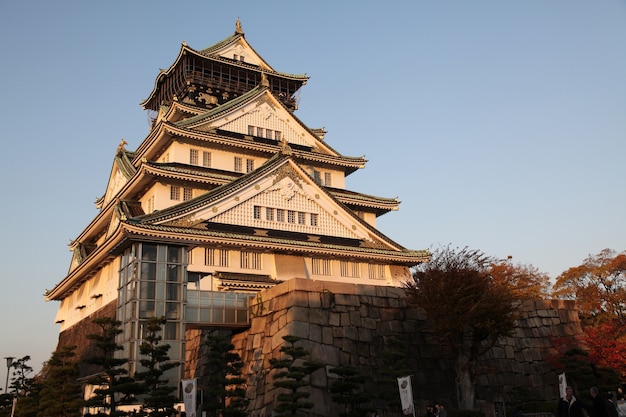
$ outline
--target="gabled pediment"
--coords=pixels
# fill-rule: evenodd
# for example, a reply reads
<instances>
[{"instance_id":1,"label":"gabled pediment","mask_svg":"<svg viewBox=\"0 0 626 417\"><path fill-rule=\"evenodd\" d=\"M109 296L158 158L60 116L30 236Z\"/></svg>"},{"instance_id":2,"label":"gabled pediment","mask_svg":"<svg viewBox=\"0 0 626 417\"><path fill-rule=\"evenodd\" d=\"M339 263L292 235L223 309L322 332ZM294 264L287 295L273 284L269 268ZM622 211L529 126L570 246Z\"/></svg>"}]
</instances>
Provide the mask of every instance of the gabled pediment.
<instances>
[{"instance_id":1,"label":"gabled pediment","mask_svg":"<svg viewBox=\"0 0 626 417\"><path fill-rule=\"evenodd\" d=\"M189 204L194 205L192 211L181 206L180 213L170 212L166 218L159 219L157 215L152 223L157 224L201 228L203 223L231 225L256 229L260 236L267 231L277 230L310 236L311 242L320 236L330 236L362 242L360 246L379 247L395 250L402 249L375 231L318 185L291 158L285 157L270 170L260 175L252 173L221 189L217 189Z\"/></svg>"},{"instance_id":2,"label":"gabled pediment","mask_svg":"<svg viewBox=\"0 0 626 417\"><path fill-rule=\"evenodd\" d=\"M105 194L103 198L98 204L102 207L106 207L109 203L128 182L134 174L135 170L130 160L124 147L126 145L126 141L122 140L118 146L108 182Z\"/></svg>"},{"instance_id":3,"label":"gabled pediment","mask_svg":"<svg viewBox=\"0 0 626 417\"><path fill-rule=\"evenodd\" d=\"M185 127L204 132L213 132L217 129L252 136L257 136L280 142L285 141L290 144L306 147L321 153L338 156L339 154L323 142L314 132L309 129L296 117L290 112L273 96L267 88L259 87L233 103L180 122L179 125Z\"/></svg>"},{"instance_id":4,"label":"gabled pediment","mask_svg":"<svg viewBox=\"0 0 626 417\"><path fill-rule=\"evenodd\" d=\"M211 56L216 56L257 66L264 70L275 71L252 47L246 40L243 31L240 20L237 19L236 24L235 33L229 37L199 52L204 55Z\"/></svg>"},{"instance_id":5,"label":"gabled pediment","mask_svg":"<svg viewBox=\"0 0 626 417\"><path fill-rule=\"evenodd\" d=\"M211 50L211 55L215 55L224 58L238 61L257 66L265 70L274 71L252 47L245 39L243 35L238 36L234 36L231 42L216 47Z\"/></svg>"}]
</instances>

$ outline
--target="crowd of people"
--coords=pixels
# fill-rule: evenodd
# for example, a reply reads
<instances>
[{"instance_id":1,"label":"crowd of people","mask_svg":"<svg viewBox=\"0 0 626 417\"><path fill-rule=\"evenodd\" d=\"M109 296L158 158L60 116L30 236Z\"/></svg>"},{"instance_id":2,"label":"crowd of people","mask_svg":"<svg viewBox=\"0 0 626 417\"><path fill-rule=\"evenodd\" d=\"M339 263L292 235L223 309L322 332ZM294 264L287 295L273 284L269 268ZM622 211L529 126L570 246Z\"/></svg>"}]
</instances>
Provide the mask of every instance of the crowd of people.
<instances>
[{"instance_id":1,"label":"crowd of people","mask_svg":"<svg viewBox=\"0 0 626 417\"><path fill-rule=\"evenodd\" d=\"M441 403L434 403L436 404L427 406L426 411L426 417L447 417L447 412L444 405Z\"/></svg>"},{"instance_id":2,"label":"crowd of people","mask_svg":"<svg viewBox=\"0 0 626 417\"><path fill-rule=\"evenodd\" d=\"M592 400L591 404L578 399L574 394L574 389L569 385L566 389L566 396L560 399L557 410L557 417L619 417L616 397L613 393L608 399L602 395L597 387L590 387L590 393Z\"/></svg>"}]
</instances>

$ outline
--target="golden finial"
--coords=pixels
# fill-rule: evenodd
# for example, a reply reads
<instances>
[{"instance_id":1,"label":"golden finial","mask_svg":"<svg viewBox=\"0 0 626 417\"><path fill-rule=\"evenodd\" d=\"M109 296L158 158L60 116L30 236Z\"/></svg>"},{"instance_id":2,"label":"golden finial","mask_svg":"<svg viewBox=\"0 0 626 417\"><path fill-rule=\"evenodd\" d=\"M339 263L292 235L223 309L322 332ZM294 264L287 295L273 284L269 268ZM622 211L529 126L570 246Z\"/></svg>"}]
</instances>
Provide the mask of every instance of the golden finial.
<instances>
[{"instance_id":1,"label":"golden finial","mask_svg":"<svg viewBox=\"0 0 626 417\"><path fill-rule=\"evenodd\" d=\"M122 138L119 144L117 149L118 151L123 150L128 143L127 143L125 139Z\"/></svg>"},{"instance_id":2,"label":"golden finial","mask_svg":"<svg viewBox=\"0 0 626 417\"><path fill-rule=\"evenodd\" d=\"M235 33L239 34L243 34L243 32L240 20L239 21L239 17L237 17L236 24L236 28Z\"/></svg>"}]
</instances>

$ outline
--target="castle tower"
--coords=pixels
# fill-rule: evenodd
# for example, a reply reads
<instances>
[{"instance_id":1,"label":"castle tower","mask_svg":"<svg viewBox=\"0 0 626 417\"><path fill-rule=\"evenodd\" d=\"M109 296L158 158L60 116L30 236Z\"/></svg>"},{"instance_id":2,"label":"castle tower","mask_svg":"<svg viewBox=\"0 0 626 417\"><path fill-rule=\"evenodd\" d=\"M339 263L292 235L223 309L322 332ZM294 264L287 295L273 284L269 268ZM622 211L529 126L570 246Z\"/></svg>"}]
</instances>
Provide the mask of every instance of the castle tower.
<instances>
[{"instance_id":1,"label":"castle tower","mask_svg":"<svg viewBox=\"0 0 626 417\"><path fill-rule=\"evenodd\" d=\"M324 141L325 130L310 128L295 116L298 92L309 77L276 71L249 45L238 21L233 35L205 49L196 50L184 43L170 68L159 73L152 92L141 104L153 117L151 130L135 151L128 150L124 140L116 150L106 191L97 202L99 213L71 243L72 258L68 274L46 294L46 300L60 302L56 320L60 325L59 346L79 342L89 331L92 318L113 315L124 324L120 342L132 373L137 367L142 328L147 318L166 316L163 341L171 345L170 359L185 362L185 331L194 328L244 328L249 325L248 298L283 281L298 278L379 286L398 286L410 277L410 267L428 259L427 251L408 250L376 229L376 217L399 208L398 199L372 196L346 188L346 177L366 165L365 158L342 155ZM181 379L183 366L169 380Z\"/></svg>"}]
</instances>

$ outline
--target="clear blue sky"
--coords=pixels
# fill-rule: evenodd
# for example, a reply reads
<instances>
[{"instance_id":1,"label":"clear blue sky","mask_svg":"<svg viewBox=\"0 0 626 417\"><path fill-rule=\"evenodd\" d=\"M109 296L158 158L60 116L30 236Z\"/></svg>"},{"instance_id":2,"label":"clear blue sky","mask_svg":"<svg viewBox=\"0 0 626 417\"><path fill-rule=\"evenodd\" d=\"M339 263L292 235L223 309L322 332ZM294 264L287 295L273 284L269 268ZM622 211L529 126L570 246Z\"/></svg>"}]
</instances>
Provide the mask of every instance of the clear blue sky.
<instances>
[{"instance_id":1,"label":"clear blue sky","mask_svg":"<svg viewBox=\"0 0 626 417\"><path fill-rule=\"evenodd\" d=\"M182 41L199 50L231 35L239 16L248 41L278 71L307 74L312 78L302 90L298 117L310 127L326 127L328 143L346 155L365 155L369 162L365 169L348 176L348 189L402 200L400 210L379 218L379 229L409 249L424 249L439 245L468 246L496 257L513 256L514 261L532 265L554 277L604 248L626 250L626 4L625 0L422 1L154 1L54 1L0 0L0 114L3 161L1 171L3 184L0 313L0 357L29 355L36 371L55 348L58 329L54 322L57 302L44 303L42 294L66 275L71 257L67 246L97 214L94 201L104 193L115 149L123 137L134 150L148 133L148 117L138 104L151 93L158 70L172 65ZM6 371L3 360L0 364L1 388Z\"/></svg>"}]
</instances>

